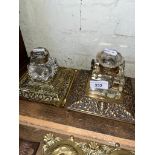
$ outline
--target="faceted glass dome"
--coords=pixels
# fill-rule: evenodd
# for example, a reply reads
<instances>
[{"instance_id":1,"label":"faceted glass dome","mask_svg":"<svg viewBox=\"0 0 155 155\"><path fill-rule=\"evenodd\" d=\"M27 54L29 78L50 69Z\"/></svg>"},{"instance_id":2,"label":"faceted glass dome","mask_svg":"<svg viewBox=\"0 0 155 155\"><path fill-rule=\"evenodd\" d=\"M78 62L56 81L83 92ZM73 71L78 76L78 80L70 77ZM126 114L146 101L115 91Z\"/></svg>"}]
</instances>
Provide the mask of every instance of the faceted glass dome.
<instances>
[{"instance_id":1,"label":"faceted glass dome","mask_svg":"<svg viewBox=\"0 0 155 155\"><path fill-rule=\"evenodd\" d=\"M104 67L111 68L115 68L122 64L124 60L124 59L120 53L113 49L106 49L108 48L105 49L97 54L96 59L99 64Z\"/></svg>"}]
</instances>

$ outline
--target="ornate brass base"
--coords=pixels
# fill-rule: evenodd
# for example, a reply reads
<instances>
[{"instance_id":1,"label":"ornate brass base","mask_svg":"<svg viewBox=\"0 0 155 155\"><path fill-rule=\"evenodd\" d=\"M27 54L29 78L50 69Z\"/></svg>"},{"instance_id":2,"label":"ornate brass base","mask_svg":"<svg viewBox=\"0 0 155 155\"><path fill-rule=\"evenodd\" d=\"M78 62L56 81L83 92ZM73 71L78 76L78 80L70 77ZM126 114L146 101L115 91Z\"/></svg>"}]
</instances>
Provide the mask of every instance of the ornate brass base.
<instances>
[{"instance_id":1,"label":"ornate brass base","mask_svg":"<svg viewBox=\"0 0 155 155\"><path fill-rule=\"evenodd\" d=\"M84 113L93 115L107 118L125 122L134 123L134 95L132 86L131 81L131 79L126 77L125 80L125 84L123 92L122 99L120 100L115 100L103 98L101 99L97 98L93 98L88 95L87 90L87 83L91 74L89 71L80 71L76 77L73 83L71 88L71 92L69 95L67 100L69 103L68 109L71 110Z\"/></svg>"},{"instance_id":2,"label":"ornate brass base","mask_svg":"<svg viewBox=\"0 0 155 155\"><path fill-rule=\"evenodd\" d=\"M56 75L52 78L45 82L32 81L28 74L29 73L26 73L21 77L20 82L20 97L22 97L28 100L33 101L45 103L56 106L64 106L64 105L66 102L66 98L68 94L70 87L74 78L75 72L75 70L71 69L63 68L59 67L59 68Z\"/></svg>"},{"instance_id":3,"label":"ornate brass base","mask_svg":"<svg viewBox=\"0 0 155 155\"><path fill-rule=\"evenodd\" d=\"M64 140L58 137L54 137L54 135L50 133L51 134L47 134L44 138L44 143L45 143L43 147L43 155L132 155L136 154L132 151L130 151L123 149L121 149L119 144L117 143L116 142L115 146L110 146L102 144L99 144L95 142L87 142L89 143L83 142L77 142L75 141L73 136L66 140Z\"/></svg>"}]
</instances>

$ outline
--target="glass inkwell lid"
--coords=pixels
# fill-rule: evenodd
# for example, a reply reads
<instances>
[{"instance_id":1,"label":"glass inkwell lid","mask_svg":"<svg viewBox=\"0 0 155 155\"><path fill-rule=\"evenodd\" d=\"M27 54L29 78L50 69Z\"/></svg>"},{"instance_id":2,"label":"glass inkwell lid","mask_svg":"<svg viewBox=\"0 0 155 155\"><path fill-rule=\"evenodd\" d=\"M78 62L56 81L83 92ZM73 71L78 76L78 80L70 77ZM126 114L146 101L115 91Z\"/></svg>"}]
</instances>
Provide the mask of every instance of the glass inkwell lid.
<instances>
[{"instance_id":1,"label":"glass inkwell lid","mask_svg":"<svg viewBox=\"0 0 155 155\"><path fill-rule=\"evenodd\" d=\"M109 49L105 48L105 49L97 54L96 58L97 62L99 62L100 65L107 68L115 68L119 66L123 63L124 60L121 54L115 50L113 49Z\"/></svg>"}]
</instances>

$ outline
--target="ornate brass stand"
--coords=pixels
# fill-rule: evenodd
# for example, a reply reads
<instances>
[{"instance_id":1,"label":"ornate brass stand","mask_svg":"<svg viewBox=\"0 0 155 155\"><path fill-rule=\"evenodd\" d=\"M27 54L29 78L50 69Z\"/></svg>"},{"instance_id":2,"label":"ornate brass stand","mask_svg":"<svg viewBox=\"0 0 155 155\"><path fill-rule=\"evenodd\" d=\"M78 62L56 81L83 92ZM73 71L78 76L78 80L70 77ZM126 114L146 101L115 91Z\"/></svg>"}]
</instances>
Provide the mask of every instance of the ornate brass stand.
<instances>
[{"instance_id":1,"label":"ornate brass stand","mask_svg":"<svg viewBox=\"0 0 155 155\"><path fill-rule=\"evenodd\" d=\"M104 98L101 99L95 98L90 97L87 93L87 84L89 80L91 73L90 71L86 71L80 70L82 71L79 71L72 85L70 93L67 99L67 100L69 104L68 109L71 110L88 114L106 118L113 119L120 121L128 122L130 123L134 123L134 94L131 82L131 79L126 77L125 80L125 85L122 94L122 99L120 100L116 100Z\"/></svg>"},{"instance_id":2,"label":"ornate brass stand","mask_svg":"<svg viewBox=\"0 0 155 155\"><path fill-rule=\"evenodd\" d=\"M56 106L64 106L64 105L66 102L66 98L68 94L70 87L74 78L75 72L77 72L73 69L70 69L59 67L57 72L55 76L54 77L49 79L49 80L45 82L31 81L33 80L29 77L28 73L25 73L20 80L20 88L19 93L21 98L24 98L28 100L33 101L40 102Z\"/></svg>"},{"instance_id":3,"label":"ornate brass stand","mask_svg":"<svg viewBox=\"0 0 155 155\"><path fill-rule=\"evenodd\" d=\"M121 149L119 144L117 143L116 142L115 146L111 146L103 144L99 144L95 142L77 142L75 141L73 136L72 135L69 139L65 140L58 137L55 137L52 133L48 134L44 137L43 154L44 155L134 155L134 153L133 151L129 151L124 149Z\"/></svg>"},{"instance_id":4,"label":"ornate brass stand","mask_svg":"<svg viewBox=\"0 0 155 155\"><path fill-rule=\"evenodd\" d=\"M134 94L131 82L131 78L125 78L125 84L124 88L122 92L122 96L120 100L109 99L105 98L99 99L101 98L95 98L91 97L88 93L88 82L91 75L91 71L88 71L84 70L78 71L73 69L61 68L59 67L56 75L52 78L45 82L32 81L30 77L29 78L28 73L24 74L20 80L20 97L28 100L33 101L44 103L60 107L60 106L64 106L66 102L67 109L88 114L111 119L132 123L134 123Z\"/></svg>"}]
</instances>

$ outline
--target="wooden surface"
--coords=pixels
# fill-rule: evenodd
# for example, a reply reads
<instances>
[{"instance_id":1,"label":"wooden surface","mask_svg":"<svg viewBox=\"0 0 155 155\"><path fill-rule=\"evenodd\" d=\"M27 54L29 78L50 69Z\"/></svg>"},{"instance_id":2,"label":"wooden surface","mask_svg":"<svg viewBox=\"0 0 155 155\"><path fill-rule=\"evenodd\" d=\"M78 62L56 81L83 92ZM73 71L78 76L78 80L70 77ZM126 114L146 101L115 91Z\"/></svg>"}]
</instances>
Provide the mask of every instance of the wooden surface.
<instances>
[{"instance_id":1,"label":"wooden surface","mask_svg":"<svg viewBox=\"0 0 155 155\"><path fill-rule=\"evenodd\" d=\"M84 140L95 141L101 143L109 144L113 144L117 142L121 144L121 147L127 149L134 150L134 125L103 118L98 117L80 113L76 112L70 111L64 108L59 108L48 105L32 102L31 102L24 100L20 100L19 104L20 118L20 137L29 140L37 141L41 142L42 139L44 134L51 132L55 133L59 135L63 135L68 136L73 135L77 138L83 139ZM37 135L37 131L41 131L42 134ZM29 129L33 128L33 130ZM34 137L34 139L31 138ZM32 135L34 136L29 136Z\"/></svg>"},{"instance_id":2,"label":"wooden surface","mask_svg":"<svg viewBox=\"0 0 155 155\"><path fill-rule=\"evenodd\" d=\"M64 108L59 108L48 105L31 102L23 100L20 100L19 108L20 110L20 115L32 117L39 119L41 119L57 123L69 126L74 126L72 127L80 128L96 132L105 134L122 138L127 139L134 140L134 136L135 128L133 124L129 124L112 120L89 115L71 111L69 111Z\"/></svg>"},{"instance_id":3,"label":"wooden surface","mask_svg":"<svg viewBox=\"0 0 155 155\"><path fill-rule=\"evenodd\" d=\"M46 130L47 131L56 133L60 134L64 134L68 136L69 137L70 135L74 135L75 138L79 138L82 142L82 140L94 141L96 142L110 145L115 143L119 143L121 146L121 148L130 149L130 150L134 150L134 141L121 138L112 136L99 133L83 129L73 127L56 123L48 121L38 119L26 116L24 116L20 115L20 124L27 126L30 126L35 128L38 129Z\"/></svg>"},{"instance_id":4,"label":"wooden surface","mask_svg":"<svg viewBox=\"0 0 155 155\"><path fill-rule=\"evenodd\" d=\"M24 139L21 139L20 137L19 144L19 155L31 155L29 154L33 155L37 155L36 154L39 148L40 144L40 142L36 142L28 141Z\"/></svg>"}]
</instances>

